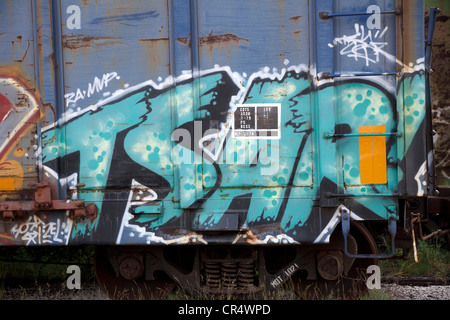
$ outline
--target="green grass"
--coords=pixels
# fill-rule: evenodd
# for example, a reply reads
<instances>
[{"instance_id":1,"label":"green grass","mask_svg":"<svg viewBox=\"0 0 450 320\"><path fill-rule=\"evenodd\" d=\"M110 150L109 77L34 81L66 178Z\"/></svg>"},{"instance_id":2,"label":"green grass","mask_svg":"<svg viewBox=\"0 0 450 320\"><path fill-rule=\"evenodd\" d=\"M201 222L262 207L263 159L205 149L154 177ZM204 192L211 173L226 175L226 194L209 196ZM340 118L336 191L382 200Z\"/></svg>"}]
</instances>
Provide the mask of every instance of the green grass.
<instances>
[{"instance_id":1,"label":"green grass","mask_svg":"<svg viewBox=\"0 0 450 320\"><path fill-rule=\"evenodd\" d=\"M0 262L0 301L3 297L4 292L11 283L60 282L64 284L68 276L67 267L71 264L78 264L81 269L82 283L95 280L95 276L92 264L93 260L94 246L86 247L64 247L60 248L50 247L32 247L0 248L0 260L7 260L11 259L28 261L32 261L36 263L22 262ZM408 260L396 259L379 260L379 265L384 278L399 276L431 276L437 278L450 277L450 253L437 239L427 241L417 241L418 263L414 261L413 249L408 256ZM263 295L262 300L287 300L304 299L293 294L293 288L285 288L284 292L267 293ZM362 296L361 300L392 300L392 296L382 290L373 289ZM169 300L192 299L204 299L204 296L193 298L184 290L178 289L168 297ZM401 255L401 249L398 249L397 256ZM59 263L61 264L45 264L45 262ZM337 299L331 296L325 299ZM217 298L230 298L221 296Z\"/></svg>"},{"instance_id":2,"label":"green grass","mask_svg":"<svg viewBox=\"0 0 450 320\"><path fill-rule=\"evenodd\" d=\"M409 251L408 260L394 259L380 260L379 265L382 272L382 276L386 277L397 276L432 276L438 278L450 277L450 251L446 250L441 243L436 239L425 241L417 240L417 250L418 262L415 262L413 250Z\"/></svg>"},{"instance_id":3,"label":"green grass","mask_svg":"<svg viewBox=\"0 0 450 320\"><path fill-rule=\"evenodd\" d=\"M393 298L391 294L380 289L374 289L370 290L361 297L360 300L392 300Z\"/></svg>"}]
</instances>

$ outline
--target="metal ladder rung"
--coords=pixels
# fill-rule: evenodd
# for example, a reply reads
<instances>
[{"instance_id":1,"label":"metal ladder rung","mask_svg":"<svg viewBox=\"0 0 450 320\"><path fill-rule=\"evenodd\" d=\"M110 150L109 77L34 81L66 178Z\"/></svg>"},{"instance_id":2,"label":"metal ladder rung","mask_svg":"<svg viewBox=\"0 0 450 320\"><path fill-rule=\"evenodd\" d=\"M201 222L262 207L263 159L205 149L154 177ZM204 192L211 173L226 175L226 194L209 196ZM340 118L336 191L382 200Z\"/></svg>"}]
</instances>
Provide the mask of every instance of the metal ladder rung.
<instances>
[{"instance_id":1,"label":"metal ladder rung","mask_svg":"<svg viewBox=\"0 0 450 320\"><path fill-rule=\"evenodd\" d=\"M394 72L374 73L359 73L339 74L332 74L327 72L323 72L319 77L319 79L331 79L335 78L352 77L359 77L380 76L395 76L400 77L402 74L402 72Z\"/></svg>"},{"instance_id":2,"label":"metal ladder rung","mask_svg":"<svg viewBox=\"0 0 450 320\"><path fill-rule=\"evenodd\" d=\"M336 17L355 16L373 15L375 13L371 12L363 12L343 13L331 13L324 11L320 12L319 13L319 18L323 19L327 19ZM395 10L391 11L383 11L378 13L381 14L393 14L397 15L397 16L402 14L402 12L399 8Z\"/></svg>"},{"instance_id":3,"label":"metal ladder rung","mask_svg":"<svg viewBox=\"0 0 450 320\"><path fill-rule=\"evenodd\" d=\"M351 194L347 193L340 194L336 194L328 192L329 193L325 193L325 196L328 198L347 198L360 197L358 198L365 197L396 197L400 196L399 194L389 193L385 193L365 194Z\"/></svg>"},{"instance_id":4,"label":"metal ladder rung","mask_svg":"<svg viewBox=\"0 0 450 320\"><path fill-rule=\"evenodd\" d=\"M347 134L324 133L323 138L327 139L336 138L355 137L367 137L386 136L392 136L401 137L403 133L399 132L394 132L390 133L363 133L359 134L355 133Z\"/></svg>"}]
</instances>

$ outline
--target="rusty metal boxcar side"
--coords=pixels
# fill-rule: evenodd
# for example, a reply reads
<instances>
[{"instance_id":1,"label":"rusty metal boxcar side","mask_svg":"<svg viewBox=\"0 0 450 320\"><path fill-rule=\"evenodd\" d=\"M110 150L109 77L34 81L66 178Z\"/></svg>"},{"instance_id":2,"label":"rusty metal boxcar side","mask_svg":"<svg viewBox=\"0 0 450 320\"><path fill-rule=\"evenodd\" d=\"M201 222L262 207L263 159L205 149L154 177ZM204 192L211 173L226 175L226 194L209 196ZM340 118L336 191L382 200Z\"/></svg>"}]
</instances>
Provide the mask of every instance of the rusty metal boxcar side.
<instances>
[{"instance_id":1,"label":"rusty metal boxcar side","mask_svg":"<svg viewBox=\"0 0 450 320\"><path fill-rule=\"evenodd\" d=\"M432 191L429 172L433 169L432 146L428 140L426 71L423 1L314 1L310 0L254 1L220 0L114 1L45 1L17 0L0 2L0 243L24 245L140 245L124 258L121 250L108 253L116 275L135 280L145 272L145 280L154 280L154 270L176 273L167 257L157 252L135 253L148 245L198 244L203 245L245 245L304 245L337 243L333 231L342 223L345 256L378 258L371 239L366 253L354 244L369 234L354 221L380 221L395 236L397 221L406 221L406 199L425 199ZM214 258L193 248L191 268L199 268L190 279L213 272L230 253ZM346 272L353 262L339 253L312 258L307 278L315 279L315 266L336 260ZM268 266L262 273L274 281L280 268L296 266L295 272L308 255L298 253L284 264ZM244 270L254 269L254 262L269 264L251 254L239 262ZM139 274L129 274L121 261L138 265ZM334 276L320 271L320 276L334 280ZM362 238L350 235L355 226ZM211 290L216 283L205 280Z\"/></svg>"}]
</instances>

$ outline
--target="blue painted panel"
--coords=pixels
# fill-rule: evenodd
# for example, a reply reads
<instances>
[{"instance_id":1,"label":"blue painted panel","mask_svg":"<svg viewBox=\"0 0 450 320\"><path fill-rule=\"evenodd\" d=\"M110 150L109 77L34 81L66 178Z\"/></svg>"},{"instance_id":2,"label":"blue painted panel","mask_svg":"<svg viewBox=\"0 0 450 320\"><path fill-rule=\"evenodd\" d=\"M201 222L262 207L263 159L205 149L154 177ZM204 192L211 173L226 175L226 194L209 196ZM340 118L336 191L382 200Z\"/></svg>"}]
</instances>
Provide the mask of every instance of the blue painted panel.
<instances>
[{"instance_id":1,"label":"blue painted panel","mask_svg":"<svg viewBox=\"0 0 450 320\"><path fill-rule=\"evenodd\" d=\"M38 182L39 176L39 155L37 151L39 143L37 137L39 127L40 109L38 76L37 51L36 53L37 43L35 37L33 2L28 0L0 2L0 124L0 182L0 199L17 198L17 190L30 190L30 184ZM8 158L9 153L12 157Z\"/></svg>"},{"instance_id":2,"label":"blue painted panel","mask_svg":"<svg viewBox=\"0 0 450 320\"><path fill-rule=\"evenodd\" d=\"M385 220L397 205L396 195L423 194L425 156L420 136L424 114L423 43L422 25L421 1L410 1L401 8L402 16L380 13L396 9L397 1L325 1L299 0L227 1L211 0L126 1L72 1L2 2L0 22L6 31L1 37L0 64L18 66L33 84L41 106L40 119L35 119L37 139L41 141L35 151L42 178L50 182L58 199L82 199L97 206L99 213L96 221L77 223L59 213L51 213L53 223L65 223L64 243L170 244L175 243L326 243L339 220L339 209L346 205L356 219ZM361 186L359 174L360 161L357 139L337 138L334 134L356 132L360 126L384 125L389 132L398 131L403 135L387 138L387 184ZM7 232L27 244L41 244L20 232L22 224L17 223ZM20 30L22 44L31 44L25 62L14 61L20 54L16 47ZM3 146L0 161L14 161L21 154ZM29 17L34 24L12 27L18 14ZM235 231L234 237L202 234L212 230ZM3 187L11 186L9 176L3 175ZM324 19L323 12L345 16ZM414 25L414 34L403 34L402 24L405 30ZM0 122L0 133L10 128ZM19 12L19 4L27 8Z\"/></svg>"},{"instance_id":3,"label":"blue painted panel","mask_svg":"<svg viewBox=\"0 0 450 320\"><path fill-rule=\"evenodd\" d=\"M28 0L19 0L17 1L2 1L0 4L0 44L2 48L0 55L0 61L3 68L7 66L14 66L27 76L34 82L34 61L35 57L33 19L32 2Z\"/></svg>"}]
</instances>

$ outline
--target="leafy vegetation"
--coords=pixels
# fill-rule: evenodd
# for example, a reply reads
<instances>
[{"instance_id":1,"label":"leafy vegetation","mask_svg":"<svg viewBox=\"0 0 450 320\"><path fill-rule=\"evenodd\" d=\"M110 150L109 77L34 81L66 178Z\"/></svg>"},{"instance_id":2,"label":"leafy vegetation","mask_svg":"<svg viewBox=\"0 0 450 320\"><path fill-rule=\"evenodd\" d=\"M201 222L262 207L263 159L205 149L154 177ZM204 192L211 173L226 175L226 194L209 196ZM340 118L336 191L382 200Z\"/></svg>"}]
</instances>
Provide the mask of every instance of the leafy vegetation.
<instances>
[{"instance_id":1,"label":"leafy vegetation","mask_svg":"<svg viewBox=\"0 0 450 320\"><path fill-rule=\"evenodd\" d=\"M72 264L80 266L82 280L86 281L94 279L93 262L94 248L89 246L77 247L57 247L48 246L44 247L0 247L0 284L6 285L11 283L42 282L65 281L68 275L66 272L68 266Z\"/></svg>"},{"instance_id":2,"label":"leafy vegetation","mask_svg":"<svg viewBox=\"0 0 450 320\"><path fill-rule=\"evenodd\" d=\"M444 278L450 276L450 251L446 250L441 242L437 239L434 239L426 241L417 240L417 250L418 262L415 262L413 249L410 251L407 257L407 260L398 259L380 260L379 265L381 269L383 277L402 276L431 276L437 278ZM398 252L399 256L402 253Z\"/></svg>"}]
</instances>

